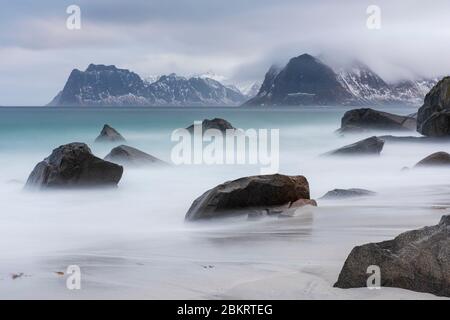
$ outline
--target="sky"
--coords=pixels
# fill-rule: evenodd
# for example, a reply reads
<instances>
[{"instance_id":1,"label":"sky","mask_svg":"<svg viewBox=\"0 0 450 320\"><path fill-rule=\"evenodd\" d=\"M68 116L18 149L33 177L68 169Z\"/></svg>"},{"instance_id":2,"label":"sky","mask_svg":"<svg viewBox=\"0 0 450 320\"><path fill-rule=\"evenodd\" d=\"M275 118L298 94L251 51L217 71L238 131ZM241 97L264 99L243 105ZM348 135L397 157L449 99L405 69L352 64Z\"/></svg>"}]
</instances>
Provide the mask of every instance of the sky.
<instances>
[{"instance_id":1,"label":"sky","mask_svg":"<svg viewBox=\"0 0 450 320\"><path fill-rule=\"evenodd\" d=\"M143 77L171 73L187 76L211 71L226 77L230 83L244 84L263 79L265 73L272 64L283 65L292 57L307 53L319 56L336 67L355 59L363 61L388 81L417 77L431 77L450 74L450 0L408 0L382 1L348 0L344 1L326 0L305 1L301 0L80 0L33 0L14 1L0 0L0 106L45 105L62 89L72 69L84 70L90 63L111 64L134 71ZM78 5L81 10L81 30L70 30L65 26L69 15L65 12L69 5ZM380 29L367 28L367 20L373 15L366 12L369 5L376 5L380 10Z\"/></svg>"}]
</instances>

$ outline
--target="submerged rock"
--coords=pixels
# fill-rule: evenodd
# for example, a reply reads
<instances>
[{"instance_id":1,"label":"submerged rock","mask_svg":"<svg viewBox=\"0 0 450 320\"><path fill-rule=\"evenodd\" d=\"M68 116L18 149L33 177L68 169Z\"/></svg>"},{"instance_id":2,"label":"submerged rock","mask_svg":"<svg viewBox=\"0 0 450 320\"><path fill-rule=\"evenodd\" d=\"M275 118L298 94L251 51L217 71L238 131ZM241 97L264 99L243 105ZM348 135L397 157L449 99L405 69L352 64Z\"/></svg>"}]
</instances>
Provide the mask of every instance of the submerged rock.
<instances>
[{"instance_id":1,"label":"submerged rock","mask_svg":"<svg viewBox=\"0 0 450 320\"><path fill-rule=\"evenodd\" d=\"M123 171L123 167L118 165L101 159L94 156L88 146L83 143L70 143L59 147L53 150L52 154L41 162L37 164L27 180L26 186L38 188L58 188L81 187L104 186L116 186L122 177Z\"/></svg>"},{"instance_id":2,"label":"submerged rock","mask_svg":"<svg viewBox=\"0 0 450 320\"><path fill-rule=\"evenodd\" d=\"M416 127L416 118L409 116L402 116L380 111L375 110L368 108L361 108L348 111L345 113L341 121L341 128L337 131L341 133L356 132L360 132L368 130L389 130L400 131L409 130L413 131Z\"/></svg>"},{"instance_id":3,"label":"submerged rock","mask_svg":"<svg viewBox=\"0 0 450 320\"><path fill-rule=\"evenodd\" d=\"M438 137L446 137L450 136L450 77L445 77L435 85L427 95L426 95L423 106L419 109L417 119L417 131L425 136Z\"/></svg>"},{"instance_id":4,"label":"submerged rock","mask_svg":"<svg viewBox=\"0 0 450 320\"><path fill-rule=\"evenodd\" d=\"M300 202L296 203L300 199L310 200L309 185L307 179L303 176L288 176L276 174L274 175L265 175L246 177L224 183L206 192L194 201L186 215L186 219L191 221L247 214L258 215L258 213L279 214L284 210L294 205L301 206Z\"/></svg>"},{"instance_id":5,"label":"submerged rock","mask_svg":"<svg viewBox=\"0 0 450 320\"><path fill-rule=\"evenodd\" d=\"M366 287L368 277L367 270L369 266L379 266L381 274L381 287L396 287L421 292L450 297L450 215L443 216L439 225L406 232L399 235L395 239L378 243L367 244L353 248L344 265L334 286L340 288L353 288Z\"/></svg>"},{"instance_id":6,"label":"submerged rock","mask_svg":"<svg viewBox=\"0 0 450 320\"><path fill-rule=\"evenodd\" d=\"M116 130L107 124L105 124L100 134L96 139L95 142L124 142L125 138Z\"/></svg>"},{"instance_id":7,"label":"submerged rock","mask_svg":"<svg viewBox=\"0 0 450 320\"><path fill-rule=\"evenodd\" d=\"M211 129L216 129L222 132L222 133L226 133L226 130L231 129L235 129L231 124L231 123L226 120L219 118L215 118L211 120L205 118L202 122L202 132L204 133L206 130ZM194 124L186 128L191 134L194 133Z\"/></svg>"},{"instance_id":8,"label":"submerged rock","mask_svg":"<svg viewBox=\"0 0 450 320\"><path fill-rule=\"evenodd\" d=\"M113 148L111 152L103 159L111 162L126 166L147 166L152 165L156 166L161 165L166 165L165 162L153 156L135 148L128 146L124 145L120 145L120 146Z\"/></svg>"},{"instance_id":9,"label":"submerged rock","mask_svg":"<svg viewBox=\"0 0 450 320\"><path fill-rule=\"evenodd\" d=\"M345 146L327 153L324 155L379 155L383 148L384 144L383 140L375 136L362 140L350 145Z\"/></svg>"},{"instance_id":10,"label":"submerged rock","mask_svg":"<svg viewBox=\"0 0 450 320\"><path fill-rule=\"evenodd\" d=\"M358 197L368 196L372 196L376 194L377 193L369 190L356 188L352 188L350 189L336 189L329 191L323 196L319 199L340 199Z\"/></svg>"},{"instance_id":11,"label":"submerged rock","mask_svg":"<svg viewBox=\"0 0 450 320\"><path fill-rule=\"evenodd\" d=\"M415 166L416 167L433 167L445 166L450 167L450 154L440 151L442 152L437 152L430 155L418 162Z\"/></svg>"}]
</instances>

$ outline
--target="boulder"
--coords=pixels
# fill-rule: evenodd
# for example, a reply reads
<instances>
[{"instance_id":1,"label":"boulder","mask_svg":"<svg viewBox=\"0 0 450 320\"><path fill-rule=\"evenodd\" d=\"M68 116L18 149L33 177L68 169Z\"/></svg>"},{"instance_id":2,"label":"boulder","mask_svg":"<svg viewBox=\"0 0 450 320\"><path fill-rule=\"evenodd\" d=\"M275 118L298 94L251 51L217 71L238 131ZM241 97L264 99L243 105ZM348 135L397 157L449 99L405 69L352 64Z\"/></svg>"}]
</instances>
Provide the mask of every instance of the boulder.
<instances>
[{"instance_id":1,"label":"boulder","mask_svg":"<svg viewBox=\"0 0 450 320\"><path fill-rule=\"evenodd\" d=\"M423 106L419 109L417 119L417 131L425 136L438 137L446 137L450 136L450 77L445 77L435 85L427 95L426 95Z\"/></svg>"},{"instance_id":2,"label":"boulder","mask_svg":"<svg viewBox=\"0 0 450 320\"><path fill-rule=\"evenodd\" d=\"M137 167L142 166L152 166L165 165L165 162L153 156L135 148L125 145L120 145L120 146L113 148L110 152L104 159L111 162L125 166L133 166Z\"/></svg>"},{"instance_id":3,"label":"boulder","mask_svg":"<svg viewBox=\"0 0 450 320\"><path fill-rule=\"evenodd\" d=\"M349 189L336 189L329 191L323 196L319 199L326 199L324 200L333 199L341 199L359 197L368 196L372 196L376 194L375 192L369 190L356 188L353 188Z\"/></svg>"},{"instance_id":4,"label":"boulder","mask_svg":"<svg viewBox=\"0 0 450 320\"><path fill-rule=\"evenodd\" d=\"M369 108L362 108L348 111L345 113L341 121L341 128L337 131L341 133L356 132L361 132L369 130L385 130L396 131L415 130L416 126L416 118L409 116L402 116L376 110Z\"/></svg>"},{"instance_id":5,"label":"boulder","mask_svg":"<svg viewBox=\"0 0 450 320\"><path fill-rule=\"evenodd\" d=\"M211 189L195 200L186 215L186 220L192 221L197 220L248 214L249 213L255 214L255 212L273 214L277 214L296 203L296 201L303 199L310 200L309 185L307 179L303 176L289 176L276 174L274 175L265 175L246 177L232 181L226 182Z\"/></svg>"},{"instance_id":6,"label":"boulder","mask_svg":"<svg viewBox=\"0 0 450 320\"><path fill-rule=\"evenodd\" d=\"M418 162L415 166L416 167L440 167L438 166L445 167L450 167L450 154L440 151L442 152L437 152L430 155Z\"/></svg>"},{"instance_id":7,"label":"boulder","mask_svg":"<svg viewBox=\"0 0 450 320\"><path fill-rule=\"evenodd\" d=\"M105 124L100 134L96 139L95 142L124 142L125 138L116 130L107 124Z\"/></svg>"},{"instance_id":8,"label":"boulder","mask_svg":"<svg viewBox=\"0 0 450 320\"><path fill-rule=\"evenodd\" d=\"M222 132L222 133L226 133L227 128L228 129L235 129L228 121L220 118L215 118L211 120L205 118L202 122L202 132L204 133L206 130L211 129L216 129ZM191 134L194 133L194 124L186 128Z\"/></svg>"},{"instance_id":9,"label":"boulder","mask_svg":"<svg viewBox=\"0 0 450 320\"><path fill-rule=\"evenodd\" d=\"M37 164L31 173L26 183L26 187L43 188L59 188L82 187L105 186L116 186L122 177L123 171L123 167L118 165L101 159L94 156L88 146L83 143L70 143L59 147L53 150L52 154L41 162Z\"/></svg>"},{"instance_id":10,"label":"boulder","mask_svg":"<svg viewBox=\"0 0 450 320\"><path fill-rule=\"evenodd\" d=\"M375 136L362 140L350 145L345 146L327 153L325 154L328 155L379 155L383 148L384 144L383 140Z\"/></svg>"},{"instance_id":11,"label":"boulder","mask_svg":"<svg viewBox=\"0 0 450 320\"><path fill-rule=\"evenodd\" d=\"M369 266L377 266L381 269L381 287L396 287L421 292L450 297L450 215L443 216L439 225L406 232L399 235L395 239L378 243L367 244L353 248L344 265L334 286L340 288L353 288L366 287L369 275L367 271Z\"/></svg>"}]
</instances>

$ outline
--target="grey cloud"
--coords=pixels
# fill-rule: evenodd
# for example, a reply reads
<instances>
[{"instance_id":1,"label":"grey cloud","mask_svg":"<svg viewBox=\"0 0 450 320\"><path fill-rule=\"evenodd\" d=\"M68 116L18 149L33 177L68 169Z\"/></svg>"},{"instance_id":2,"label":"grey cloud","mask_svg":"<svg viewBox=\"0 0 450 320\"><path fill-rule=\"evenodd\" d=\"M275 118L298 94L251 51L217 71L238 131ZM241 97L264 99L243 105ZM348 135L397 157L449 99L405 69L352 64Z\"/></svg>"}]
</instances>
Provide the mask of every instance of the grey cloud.
<instances>
[{"instance_id":1,"label":"grey cloud","mask_svg":"<svg viewBox=\"0 0 450 320\"><path fill-rule=\"evenodd\" d=\"M228 1L206 0L94 0L80 0L75 2L82 8L83 30L75 32L65 30L66 7L75 1L25 0L4 4L0 13L0 51L19 48L23 54L16 56L4 55L0 63L0 71L7 70L10 77L13 66L28 65L27 72L14 74L14 84L0 72L0 97L12 97L5 103L12 103L14 94L21 90L15 86L21 81L33 91L33 76L48 74L48 89L39 87L39 97L46 95L51 98L71 68L78 66L84 68L89 62L106 63L130 68L142 74L154 74L174 72L186 74L211 70L225 75L235 81L260 80L272 63L284 64L290 57L306 52L323 57L337 64L356 58L366 62L384 77L390 80L417 75L442 75L450 72L450 60L444 58L450 54L450 46L447 40L450 35L450 21L447 16L450 11L450 1L437 0L432 3L416 0L370 0L333 1L329 0L306 1L300 0L234 0ZM375 31L366 29L366 7L375 3L382 9L382 29ZM17 103L40 104L48 101L34 101L17 93ZM31 57L35 64L28 64ZM53 73L44 72L51 68Z\"/></svg>"}]
</instances>

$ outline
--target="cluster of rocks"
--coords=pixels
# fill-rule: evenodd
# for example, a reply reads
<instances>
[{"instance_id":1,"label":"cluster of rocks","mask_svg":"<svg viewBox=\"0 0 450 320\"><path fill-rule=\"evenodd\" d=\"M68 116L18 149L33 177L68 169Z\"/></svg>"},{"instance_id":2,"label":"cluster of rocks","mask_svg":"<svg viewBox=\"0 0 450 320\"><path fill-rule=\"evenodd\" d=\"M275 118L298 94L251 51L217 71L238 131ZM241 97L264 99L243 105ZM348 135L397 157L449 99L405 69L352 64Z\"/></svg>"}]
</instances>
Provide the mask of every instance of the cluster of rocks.
<instances>
[{"instance_id":1,"label":"cluster of rocks","mask_svg":"<svg viewBox=\"0 0 450 320\"><path fill-rule=\"evenodd\" d=\"M109 154L103 159L96 157L86 143L75 142L57 147L49 156L35 166L28 178L26 184L26 188L31 189L60 188L76 188L117 186L123 174L124 167L156 165L166 165L166 163L144 152L130 146L122 145L113 148ZM115 142L126 142L125 138L116 130L109 125L105 124L100 134L95 140L95 142Z\"/></svg>"},{"instance_id":2,"label":"cluster of rocks","mask_svg":"<svg viewBox=\"0 0 450 320\"><path fill-rule=\"evenodd\" d=\"M382 273L381 286L396 287L450 297L450 216L444 216L438 225L404 233L392 240L358 246L353 249L344 264L334 287L349 288L365 287L367 283L367 268L374 265L379 266ZM245 177L223 183L207 191L193 202L185 216L186 221L196 221L239 216L247 216L251 218L265 216L292 217L306 208L317 206L316 200L311 199L308 180L303 176L291 176L275 174ZM113 186L118 185L123 173L123 166L164 165L164 162L140 150L123 144L116 147L103 159L96 157L86 144L75 142L55 148L51 155L36 165L29 177L26 186L35 188ZM445 78L435 86L425 99L425 103L419 110L416 123L414 116L399 116L366 108L348 111L342 120L341 133L358 132L369 130L412 130L417 124L417 130L426 136L439 137L450 135L450 98L446 96L450 87L450 78ZM368 138L332 151L326 154L333 156L370 155L379 155L387 139L373 136ZM375 192L364 189L335 189L322 196L323 200L373 196ZM450 155L445 152L437 152L418 162L415 167L436 166L450 166ZM105 125L95 142L125 143L125 139L120 133L109 125ZM226 120L216 118L211 120L205 119L202 123L202 130L216 129L222 132L235 128ZM188 131L193 132L195 126L189 126Z\"/></svg>"},{"instance_id":3,"label":"cluster of rocks","mask_svg":"<svg viewBox=\"0 0 450 320\"><path fill-rule=\"evenodd\" d=\"M446 94L450 91L450 77L445 77L434 86L426 96L424 103L419 109L417 113L405 116L398 115L368 108L363 108L347 111L341 119L341 127L336 131L342 134L347 133L361 133L373 131L409 131L416 130L423 136L394 136L390 135L378 136L373 136L335 150L329 152L324 155L380 155L385 143L405 142L412 143L435 142L450 142L450 139L442 140L450 137L450 95ZM448 153L440 151L431 155L417 163L415 167L434 166L448 166Z\"/></svg>"},{"instance_id":4,"label":"cluster of rocks","mask_svg":"<svg viewBox=\"0 0 450 320\"><path fill-rule=\"evenodd\" d=\"M121 178L123 173L123 167L118 165L101 159L93 155L91 151L87 145L83 143L70 143L54 149L50 156L37 164L31 173L27 181L26 186L30 188L81 187L104 186L113 186L117 185Z\"/></svg>"},{"instance_id":5,"label":"cluster of rocks","mask_svg":"<svg viewBox=\"0 0 450 320\"><path fill-rule=\"evenodd\" d=\"M355 247L348 256L334 286L338 288L359 288L367 286L368 274L368 267L376 266L380 268L380 287L394 287L443 296L450 297L450 215L442 217L438 225L406 232L399 235L395 239L378 243L371 243ZM360 109L348 111L342 119L340 133L363 132L374 130L411 130L415 127L422 137L400 137L392 136L372 137L328 153L329 155L352 154L367 154L369 149L373 154L379 154L385 142L443 142L442 138L449 138L450 132L450 77L446 77L439 82L427 95L424 103L417 113L417 121L415 115L405 116L399 116L371 109ZM450 156L447 152L439 151L428 156L417 163L413 168L434 167L450 167ZM358 189L337 189L329 192L320 199L336 199L359 196L367 196L374 195L373 191Z\"/></svg>"},{"instance_id":6,"label":"cluster of rocks","mask_svg":"<svg viewBox=\"0 0 450 320\"><path fill-rule=\"evenodd\" d=\"M96 157L85 143L75 142L59 146L46 158L37 164L30 174L26 183L26 188L54 188L85 187L116 186L119 182L123 173L123 167L167 166L167 163L155 157L136 148L123 144L115 147L102 159ZM115 129L106 123L102 129L99 135L95 140L96 143L125 143L126 139ZM235 129L228 121L219 118L215 118L211 120L205 119L202 123L202 129L205 131L209 129L217 129L224 132L228 129ZM193 131L193 125L187 129Z\"/></svg>"}]
</instances>

